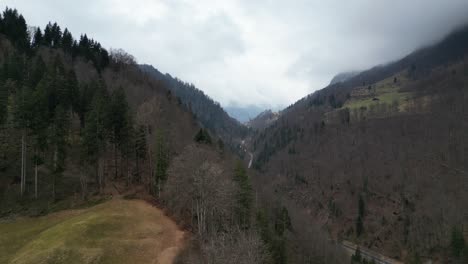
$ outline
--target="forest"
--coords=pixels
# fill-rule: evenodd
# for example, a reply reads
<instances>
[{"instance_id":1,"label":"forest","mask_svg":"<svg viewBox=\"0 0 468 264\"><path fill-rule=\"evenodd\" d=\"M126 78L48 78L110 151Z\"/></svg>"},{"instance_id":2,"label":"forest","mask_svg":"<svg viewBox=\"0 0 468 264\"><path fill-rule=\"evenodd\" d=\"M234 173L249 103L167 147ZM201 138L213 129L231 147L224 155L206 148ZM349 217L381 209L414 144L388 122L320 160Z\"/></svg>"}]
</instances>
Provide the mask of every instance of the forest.
<instances>
[{"instance_id":1,"label":"forest","mask_svg":"<svg viewBox=\"0 0 468 264\"><path fill-rule=\"evenodd\" d=\"M157 80L141 70L133 56L120 49L106 50L96 41L84 34L76 40L70 31L55 23L48 23L44 29L29 26L22 15L15 9L6 8L0 18L0 219L30 217L39 219L65 211L85 208L116 199L142 199L163 209L188 233L184 248L175 261L181 263L300 263L302 245L294 245L295 254L287 253L290 249L288 239L296 233L286 208L261 203L254 193L250 175L242 161L232 152L231 143L248 130L230 118L215 102L210 103L227 123L220 126L202 116L178 96L192 101L181 92L173 92L167 85L186 85L180 81ZM75 249L69 249L70 253L56 252L46 253L56 258L84 261L87 257ZM334 255L332 245L329 252L324 254L323 248L314 248L320 263L341 258ZM16 253L7 251L0 261L10 262ZM6 245L7 241L0 239L0 248L15 248L21 244ZM186 86L185 93L196 94L201 91ZM197 108L201 107L207 99L201 93Z\"/></svg>"},{"instance_id":2,"label":"forest","mask_svg":"<svg viewBox=\"0 0 468 264\"><path fill-rule=\"evenodd\" d=\"M468 72L467 55L468 31L465 27L451 34L439 43L413 53L400 60L385 66L376 67L358 74L346 81L332 84L302 99L282 112L277 122L257 131L252 140L255 157L254 166L263 173L255 179L264 190L273 190L284 199L283 203L308 210L309 219L325 226L332 237L338 241L350 241L408 263L420 263L434 257L443 263L465 263L467 254L462 237L468 220L466 210L462 209L467 207L468 173L466 152L467 146L467 80ZM276 175L272 181L271 175Z\"/></svg>"},{"instance_id":3,"label":"forest","mask_svg":"<svg viewBox=\"0 0 468 264\"><path fill-rule=\"evenodd\" d=\"M340 77L326 87L307 96L279 112L265 111L245 126L227 115L221 105L192 84L160 72L152 66L139 64L134 56L121 49L107 49L85 33L75 38L69 30L54 22L47 23L43 29L30 25L16 9L6 8L0 15L0 230L6 235L0 238L0 263L144 263L158 261L148 248L167 244L171 263L257 263L274 264L297 263L372 263L368 256L369 252L377 252L397 263L467 263L468 193L468 92L468 28L462 27L435 44L416 51L397 61ZM351 254L345 245L353 245ZM157 239L163 233L166 241ZM247 166L252 156L253 167Z\"/></svg>"}]
</instances>

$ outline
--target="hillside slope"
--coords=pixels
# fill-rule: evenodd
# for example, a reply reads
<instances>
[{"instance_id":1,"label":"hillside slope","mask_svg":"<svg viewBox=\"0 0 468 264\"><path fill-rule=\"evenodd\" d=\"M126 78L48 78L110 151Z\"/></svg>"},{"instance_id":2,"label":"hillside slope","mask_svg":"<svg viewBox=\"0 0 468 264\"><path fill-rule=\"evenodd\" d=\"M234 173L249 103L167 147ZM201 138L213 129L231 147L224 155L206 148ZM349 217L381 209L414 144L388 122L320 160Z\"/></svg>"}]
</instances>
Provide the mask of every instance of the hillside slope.
<instances>
[{"instance_id":1,"label":"hillside slope","mask_svg":"<svg viewBox=\"0 0 468 264\"><path fill-rule=\"evenodd\" d=\"M116 198L90 208L77 210L67 210L37 218L24 218L0 222L0 231L2 235L0 239L0 262L21 264L34 263L152 263L168 264L172 263L177 253L182 247L184 232L179 230L176 224L160 210L141 200L124 200L120 198Z\"/></svg>"},{"instance_id":2,"label":"hillside slope","mask_svg":"<svg viewBox=\"0 0 468 264\"><path fill-rule=\"evenodd\" d=\"M464 28L450 35L440 43L418 51L394 63L365 71L342 83L333 84L301 100L282 112L281 117L263 132L257 132L252 142L255 156L255 165L262 173L257 180L259 185L302 207L314 221L326 226L333 238L351 240L356 243L405 261L415 255L424 255L444 263L454 257L446 250L450 245L451 230L461 230L468 222L466 211L468 196L468 173L466 150L468 146L468 61L468 29Z\"/></svg>"},{"instance_id":3,"label":"hillside slope","mask_svg":"<svg viewBox=\"0 0 468 264\"><path fill-rule=\"evenodd\" d=\"M281 113L274 112L270 110L266 110L257 115L256 117L248 121L246 124L249 128L251 128L255 130L262 130L264 129L273 123L279 118L280 114Z\"/></svg>"},{"instance_id":4,"label":"hillside slope","mask_svg":"<svg viewBox=\"0 0 468 264\"><path fill-rule=\"evenodd\" d=\"M192 84L186 83L168 74L163 74L150 65L140 65L139 67L147 74L155 80L163 82L166 87L177 97L180 99L185 108L194 113L195 116L202 126L208 129L218 136L221 137L224 142L231 146L236 147L247 132L247 128L233 118L228 115L220 105L197 88Z\"/></svg>"},{"instance_id":5,"label":"hillside slope","mask_svg":"<svg viewBox=\"0 0 468 264\"><path fill-rule=\"evenodd\" d=\"M243 165L215 135L202 128L194 115L168 87L168 83L149 76L141 70L131 55L122 50L105 50L100 43L83 34L76 40L67 29L62 30L57 23L48 23L44 31L36 27L32 38L24 18L17 10L7 8L0 16L0 222L0 262L21 263L173 263L178 250L180 234L174 224L142 202L115 200L80 212L69 209L88 205L90 201L101 200L118 193L127 193L127 197L140 197L153 200L167 209L192 235L176 263L220 263L242 256L243 263L266 262L270 255L266 251L265 240L254 227L254 210L250 180ZM229 143L239 140L234 135ZM38 218L22 218L17 216L30 216Z\"/></svg>"}]
</instances>

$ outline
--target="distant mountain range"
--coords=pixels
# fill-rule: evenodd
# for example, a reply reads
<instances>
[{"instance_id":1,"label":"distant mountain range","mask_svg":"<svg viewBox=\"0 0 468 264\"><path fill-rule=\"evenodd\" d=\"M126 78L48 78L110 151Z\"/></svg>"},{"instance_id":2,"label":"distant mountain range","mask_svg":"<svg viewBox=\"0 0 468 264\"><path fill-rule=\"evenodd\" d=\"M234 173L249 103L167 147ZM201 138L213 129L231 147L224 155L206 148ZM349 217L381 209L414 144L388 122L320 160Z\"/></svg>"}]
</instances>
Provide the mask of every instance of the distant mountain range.
<instances>
[{"instance_id":1,"label":"distant mountain range","mask_svg":"<svg viewBox=\"0 0 468 264\"><path fill-rule=\"evenodd\" d=\"M266 109L263 108L258 106L252 105L248 106L243 106L245 107L239 106L228 106L224 108L229 115L234 118L243 123L245 123L254 118Z\"/></svg>"}]
</instances>

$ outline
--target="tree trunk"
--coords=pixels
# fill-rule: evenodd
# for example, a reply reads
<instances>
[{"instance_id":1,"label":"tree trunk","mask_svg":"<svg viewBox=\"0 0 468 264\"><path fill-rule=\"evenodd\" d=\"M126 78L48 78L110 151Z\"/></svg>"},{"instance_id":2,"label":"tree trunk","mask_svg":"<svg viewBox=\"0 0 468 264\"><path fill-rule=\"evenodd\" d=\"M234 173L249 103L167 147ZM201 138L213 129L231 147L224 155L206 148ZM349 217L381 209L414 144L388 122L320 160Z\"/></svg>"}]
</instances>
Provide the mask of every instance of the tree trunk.
<instances>
[{"instance_id":1,"label":"tree trunk","mask_svg":"<svg viewBox=\"0 0 468 264\"><path fill-rule=\"evenodd\" d=\"M85 174L80 170L80 180L82 192L82 200L87 200L87 183Z\"/></svg>"},{"instance_id":2,"label":"tree trunk","mask_svg":"<svg viewBox=\"0 0 468 264\"><path fill-rule=\"evenodd\" d=\"M117 159L117 150L116 143L114 143L114 165L115 169L114 174L114 179L117 179L118 174Z\"/></svg>"},{"instance_id":3,"label":"tree trunk","mask_svg":"<svg viewBox=\"0 0 468 264\"><path fill-rule=\"evenodd\" d=\"M97 170L99 186L99 192L102 193L103 185L102 172L101 165L102 167L101 163L101 159L99 158L98 157L97 164Z\"/></svg>"},{"instance_id":4,"label":"tree trunk","mask_svg":"<svg viewBox=\"0 0 468 264\"><path fill-rule=\"evenodd\" d=\"M58 156L58 148L59 147L55 146L54 153L53 162L54 160L53 169L54 167L54 172L58 171L57 170Z\"/></svg>"},{"instance_id":5,"label":"tree trunk","mask_svg":"<svg viewBox=\"0 0 468 264\"><path fill-rule=\"evenodd\" d=\"M53 198L55 202L56 194L56 182L57 172L58 154L58 148L59 147L55 146L54 153L53 162L54 160L53 166L54 170L53 175Z\"/></svg>"},{"instance_id":6,"label":"tree trunk","mask_svg":"<svg viewBox=\"0 0 468 264\"><path fill-rule=\"evenodd\" d=\"M37 148L35 151L35 197L36 201L38 197L38 169L37 152Z\"/></svg>"},{"instance_id":7,"label":"tree trunk","mask_svg":"<svg viewBox=\"0 0 468 264\"><path fill-rule=\"evenodd\" d=\"M24 171L24 161L25 151L24 146L25 136L23 131L21 142L21 176L20 189L21 197L23 196L24 192L24 182L25 178Z\"/></svg>"},{"instance_id":8,"label":"tree trunk","mask_svg":"<svg viewBox=\"0 0 468 264\"><path fill-rule=\"evenodd\" d=\"M150 146L148 146L148 160L150 173L149 174L149 179L148 183L149 182L148 186L149 190L153 190L154 193L154 188L152 187L153 183L153 171L152 162Z\"/></svg>"},{"instance_id":9,"label":"tree trunk","mask_svg":"<svg viewBox=\"0 0 468 264\"><path fill-rule=\"evenodd\" d=\"M131 185L130 184L130 173L129 162L128 155L125 156L127 156L126 158L126 162L127 178L127 186Z\"/></svg>"},{"instance_id":10,"label":"tree trunk","mask_svg":"<svg viewBox=\"0 0 468 264\"><path fill-rule=\"evenodd\" d=\"M139 165L139 159L138 154L137 152L136 159L136 168L137 182L140 182L140 178Z\"/></svg>"}]
</instances>

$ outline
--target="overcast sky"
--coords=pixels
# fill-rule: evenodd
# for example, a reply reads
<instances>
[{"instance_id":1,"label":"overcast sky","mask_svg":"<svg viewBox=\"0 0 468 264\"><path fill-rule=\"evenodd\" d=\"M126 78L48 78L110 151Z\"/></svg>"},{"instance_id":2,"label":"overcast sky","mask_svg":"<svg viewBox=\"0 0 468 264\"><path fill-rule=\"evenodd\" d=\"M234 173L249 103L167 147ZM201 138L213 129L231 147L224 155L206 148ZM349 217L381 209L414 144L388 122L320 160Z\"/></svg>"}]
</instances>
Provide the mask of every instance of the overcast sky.
<instances>
[{"instance_id":1,"label":"overcast sky","mask_svg":"<svg viewBox=\"0 0 468 264\"><path fill-rule=\"evenodd\" d=\"M365 69L375 65L395 60L417 48L440 39L454 28L468 21L468 0L297 0L282 1L262 0L114 0L0 0L1 5L17 8L25 17L28 24L42 27L50 20L70 29L76 38L82 33L86 33L108 48L122 48L134 55L139 63L152 64L161 71L169 73L195 85L223 105L259 105L263 107L279 107L289 105L304 96L327 85L332 77L339 72Z\"/></svg>"}]
</instances>

